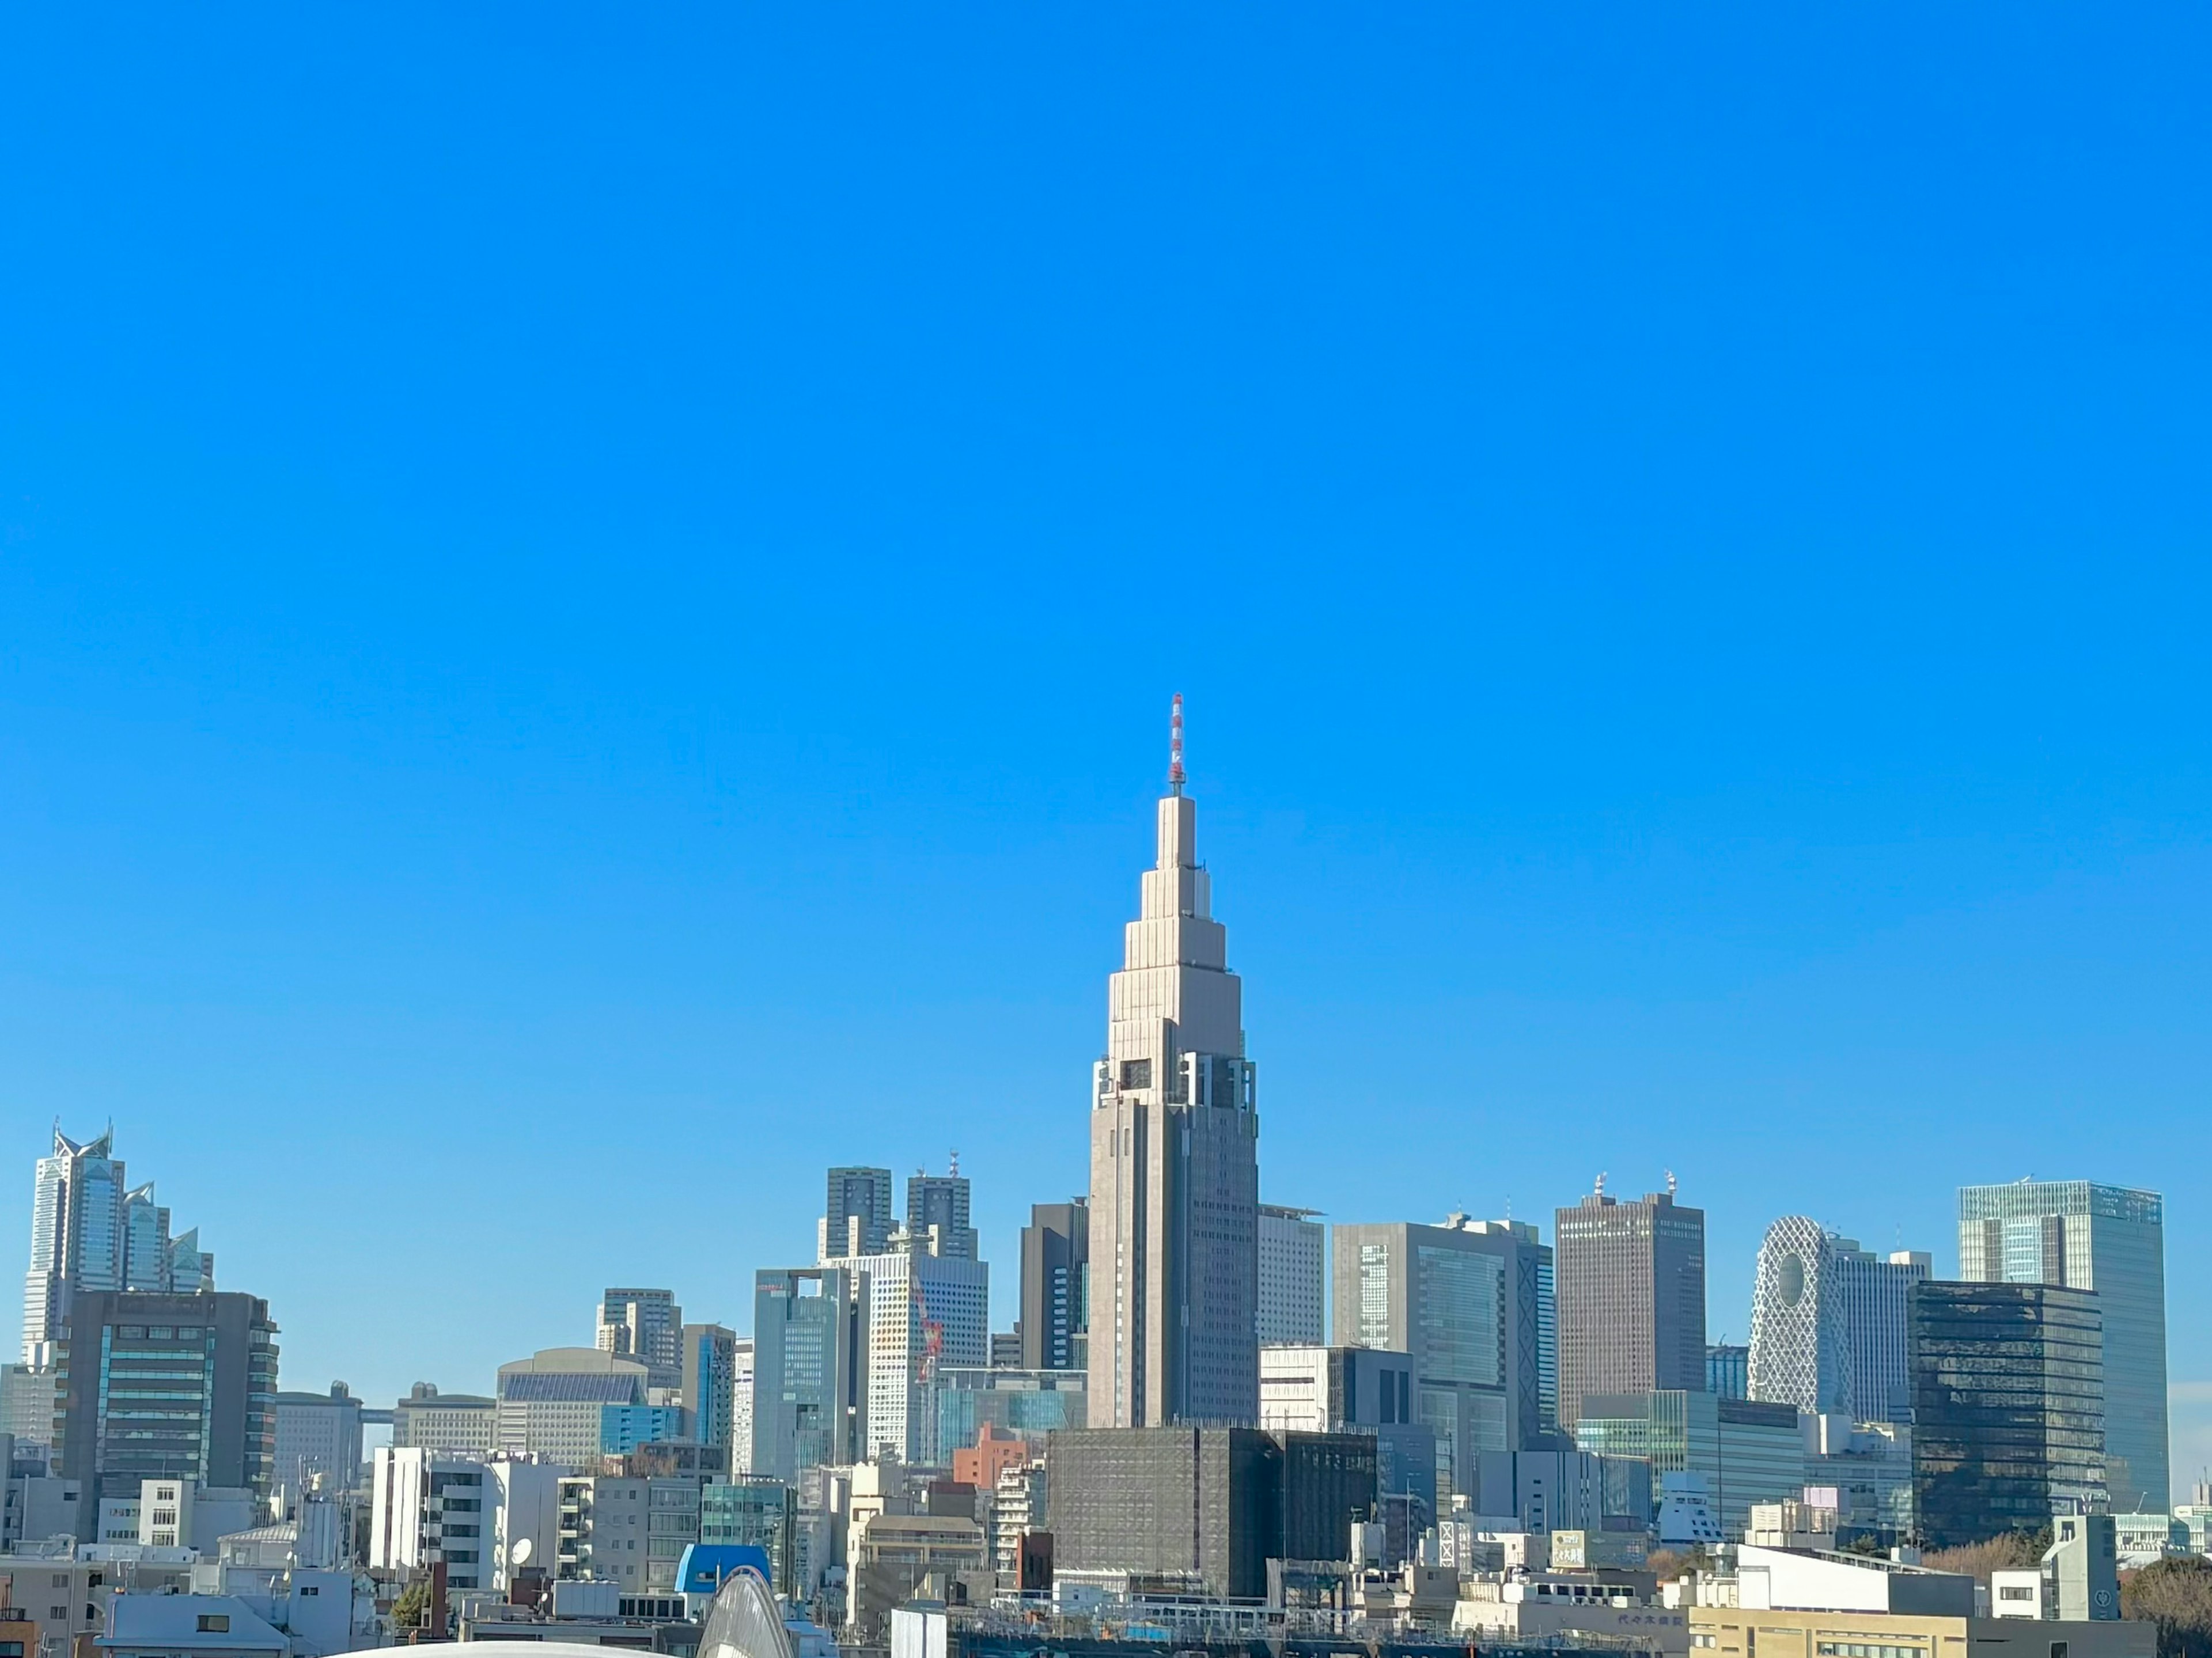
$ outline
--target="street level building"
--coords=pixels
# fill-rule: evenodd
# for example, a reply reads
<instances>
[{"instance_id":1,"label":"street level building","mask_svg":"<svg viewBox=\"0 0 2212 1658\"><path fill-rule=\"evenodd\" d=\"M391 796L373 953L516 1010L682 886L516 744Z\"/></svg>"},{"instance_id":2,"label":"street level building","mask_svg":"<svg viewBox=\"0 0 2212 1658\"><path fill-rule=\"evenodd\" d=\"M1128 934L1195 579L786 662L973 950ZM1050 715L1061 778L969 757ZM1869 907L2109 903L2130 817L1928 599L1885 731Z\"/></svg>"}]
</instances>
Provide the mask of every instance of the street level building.
<instances>
[{"instance_id":1,"label":"street level building","mask_svg":"<svg viewBox=\"0 0 2212 1658\"><path fill-rule=\"evenodd\" d=\"M1548 1447L1558 1427L1553 1252L1528 1222L1473 1220L1456 1213L1438 1227L1401 1223L1338 1225L1334 1233L1334 1333L1336 1345L1374 1348L1411 1357L1413 1418L1429 1429L1436 1440L1437 1503L1447 1509L1451 1494L1473 1491L1479 1457L1487 1452Z\"/></svg>"},{"instance_id":2,"label":"street level building","mask_svg":"<svg viewBox=\"0 0 2212 1658\"><path fill-rule=\"evenodd\" d=\"M1792 1216L1774 1222L1762 1242L1755 1272L1752 1337L1748 1362L1748 1394L1752 1399L1790 1403L1807 1414L1836 1413L1860 1421L1897 1421L1909 1412L1908 1303L1911 1287L1931 1275L1928 1254L1901 1251L1879 1258L1806 1217Z\"/></svg>"},{"instance_id":3,"label":"street level building","mask_svg":"<svg viewBox=\"0 0 2212 1658\"><path fill-rule=\"evenodd\" d=\"M1196 859L1194 803L1183 793L1178 700L1169 794L1158 802L1156 865L1142 876L1139 917L1126 926L1124 966L1109 979L1107 1051L1093 1069L1091 1122L1089 1394L1093 1420L1113 1426L1148 1427L1182 1422L1253 1422L1258 1412L1257 1110L1254 1068L1245 1052L1239 979L1226 968L1225 930L1211 914L1210 873Z\"/></svg>"},{"instance_id":4,"label":"street level building","mask_svg":"<svg viewBox=\"0 0 2212 1658\"><path fill-rule=\"evenodd\" d=\"M1914 1285L1911 1302L1913 1404L1911 1434L1915 1505L1920 1533L1931 1547L1955 1546L2048 1524L2054 1511L2086 1512L2106 1508L2101 1319L2098 1295L2044 1284L1929 1282Z\"/></svg>"},{"instance_id":5,"label":"street level building","mask_svg":"<svg viewBox=\"0 0 2212 1658\"><path fill-rule=\"evenodd\" d=\"M1584 1395L1705 1389L1705 1213L1677 1204L1672 1189L1626 1203L1604 1193L1601 1176L1597 1188L1575 1206L1557 1211L1559 1357L1559 1410L1561 1424L1571 1427L1582 1415Z\"/></svg>"},{"instance_id":6,"label":"street level building","mask_svg":"<svg viewBox=\"0 0 2212 1658\"><path fill-rule=\"evenodd\" d=\"M2170 1483L2161 1197L2155 1193L2080 1181L2024 1181L1965 1187L1960 1193L1960 1278L1966 1281L2050 1284L2096 1292L2100 1309L2107 1489L2116 1508L2157 1512L2168 1509Z\"/></svg>"}]
</instances>

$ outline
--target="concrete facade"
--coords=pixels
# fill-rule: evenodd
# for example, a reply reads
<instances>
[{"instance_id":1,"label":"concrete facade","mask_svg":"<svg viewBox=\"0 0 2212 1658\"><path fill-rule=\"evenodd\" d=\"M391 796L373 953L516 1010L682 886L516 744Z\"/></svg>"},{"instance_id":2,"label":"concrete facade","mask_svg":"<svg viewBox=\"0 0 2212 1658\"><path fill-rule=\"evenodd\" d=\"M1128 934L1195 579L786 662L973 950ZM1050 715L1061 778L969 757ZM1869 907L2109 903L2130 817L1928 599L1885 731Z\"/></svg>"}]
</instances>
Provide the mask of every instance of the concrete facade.
<instances>
[{"instance_id":1,"label":"concrete facade","mask_svg":"<svg viewBox=\"0 0 2212 1658\"><path fill-rule=\"evenodd\" d=\"M1258 1121L1254 1069L1245 1053L1239 980L1225 966L1225 929L1211 916L1210 874L1195 858L1195 811L1178 778L1158 805L1156 865L1142 876L1139 917L1126 926L1124 967L1109 978L1108 1050L1093 1069L1091 1120L1089 1398L1093 1422L1137 1428L1187 1421L1253 1422L1258 1412Z\"/></svg>"}]
</instances>

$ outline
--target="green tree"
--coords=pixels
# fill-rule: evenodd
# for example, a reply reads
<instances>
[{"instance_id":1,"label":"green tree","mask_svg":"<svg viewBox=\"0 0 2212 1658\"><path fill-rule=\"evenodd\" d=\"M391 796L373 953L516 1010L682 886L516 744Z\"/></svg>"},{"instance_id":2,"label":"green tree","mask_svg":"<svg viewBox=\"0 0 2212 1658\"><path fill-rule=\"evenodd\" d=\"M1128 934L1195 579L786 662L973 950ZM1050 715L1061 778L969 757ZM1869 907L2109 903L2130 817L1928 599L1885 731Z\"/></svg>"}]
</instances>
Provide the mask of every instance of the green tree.
<instances>
[{"instance_id":1,"label":"green tree","mask_svg":"<svg viewBox=\"0 0 2212 1658\"><path fill-rule=\"evenodd\" d=\"M2196 1555L2166 1558L2121 1576L2122 1614L2126 1619L2155 1622L2158 1629L2160 1658L2212 1658L2212 1561Z\"/></svg>"},{"instance_id":2,"label":"green tree","mask_svg":"<svg viewBox=\"0 0 2212 1658\"><path fill-rule=\"evenodd\" d=\"M393 1628L417 1629L422 1626L428 1614L430 1591L427 1582L417 1579L404 1588L394 1604L392 1615Z\"/></svg>"}]
</instances>

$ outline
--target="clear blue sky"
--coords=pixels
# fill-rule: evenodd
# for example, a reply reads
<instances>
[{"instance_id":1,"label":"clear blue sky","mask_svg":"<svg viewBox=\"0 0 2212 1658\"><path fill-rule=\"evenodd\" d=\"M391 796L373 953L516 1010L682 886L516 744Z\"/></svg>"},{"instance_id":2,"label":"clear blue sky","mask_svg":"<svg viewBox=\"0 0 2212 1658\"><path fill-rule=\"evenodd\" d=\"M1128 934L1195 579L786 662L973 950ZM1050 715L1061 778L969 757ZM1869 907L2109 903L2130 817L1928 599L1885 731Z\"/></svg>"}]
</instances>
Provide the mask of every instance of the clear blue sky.
<instances>
[{"instance_id":1,"label":"clear blue sky","mask_svg":"<svg viewBox=\"0 0 2212 1658\"><path fill-rule=\"evenodd\" d=\"M50 1122L98 1127L280 1319L292 1385L486 1387L497 1361L587 1334L601 1284L669 1284L693 1315L746 1322L752 1269L805 1257L824 1163L963 1159L1008 1311L1018 1216L1085 1182L1085 1088L1163 768L1168 695L1189 697L1192 780L1261 1073L1265 1190L1343 1219L1550 1211L1600 1172L1640 1191L1672 1169L1711 1215L1712 1332L1741 1335L1758 1232L1788 1211L1950 1262L1954 1186L2033 1173L2148 1184L2168 1194L2175 1379L2212 1394L2205 1078L2212 1053L2212 789L2206 717L2212 204L2202 17L2189 8L494 8L16 10L0 33L0 1239L23 1237L30 1165Z\"/></svg>"}]
</instances>

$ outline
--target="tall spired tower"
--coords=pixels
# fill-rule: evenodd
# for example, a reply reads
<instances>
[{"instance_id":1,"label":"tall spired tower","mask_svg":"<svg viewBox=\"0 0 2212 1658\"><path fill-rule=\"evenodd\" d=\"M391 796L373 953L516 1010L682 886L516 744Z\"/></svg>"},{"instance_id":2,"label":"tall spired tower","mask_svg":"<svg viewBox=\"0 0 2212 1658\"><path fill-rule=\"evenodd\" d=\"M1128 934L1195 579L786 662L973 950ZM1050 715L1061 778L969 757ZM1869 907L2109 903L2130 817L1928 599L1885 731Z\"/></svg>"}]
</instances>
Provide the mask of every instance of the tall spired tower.
<instances>
[{"instance_id":1,"label":"tall spired tower","mask_svg":"<svg viewBox=\"0 0 2212 1658\"><path fill-rule=\"evenodd\" d=\"M1182 1422L1256 1422L1258 1412L1257 1278L1257 1123L1253 1065L1244 1055L1240 981L1225 968L1225 930L1210 916L1210 879L1194 853L1194 803L1183 793L1181 695L1174 702L1169 793L1158 802L1157 864L1142 875L1139 918L1126 925L1124 968L1109 977L1108 1052L1094 1068L1090 1206L1089 1399L1092 1426L1146 1426Z\"/></svg>"}]
</instances>

